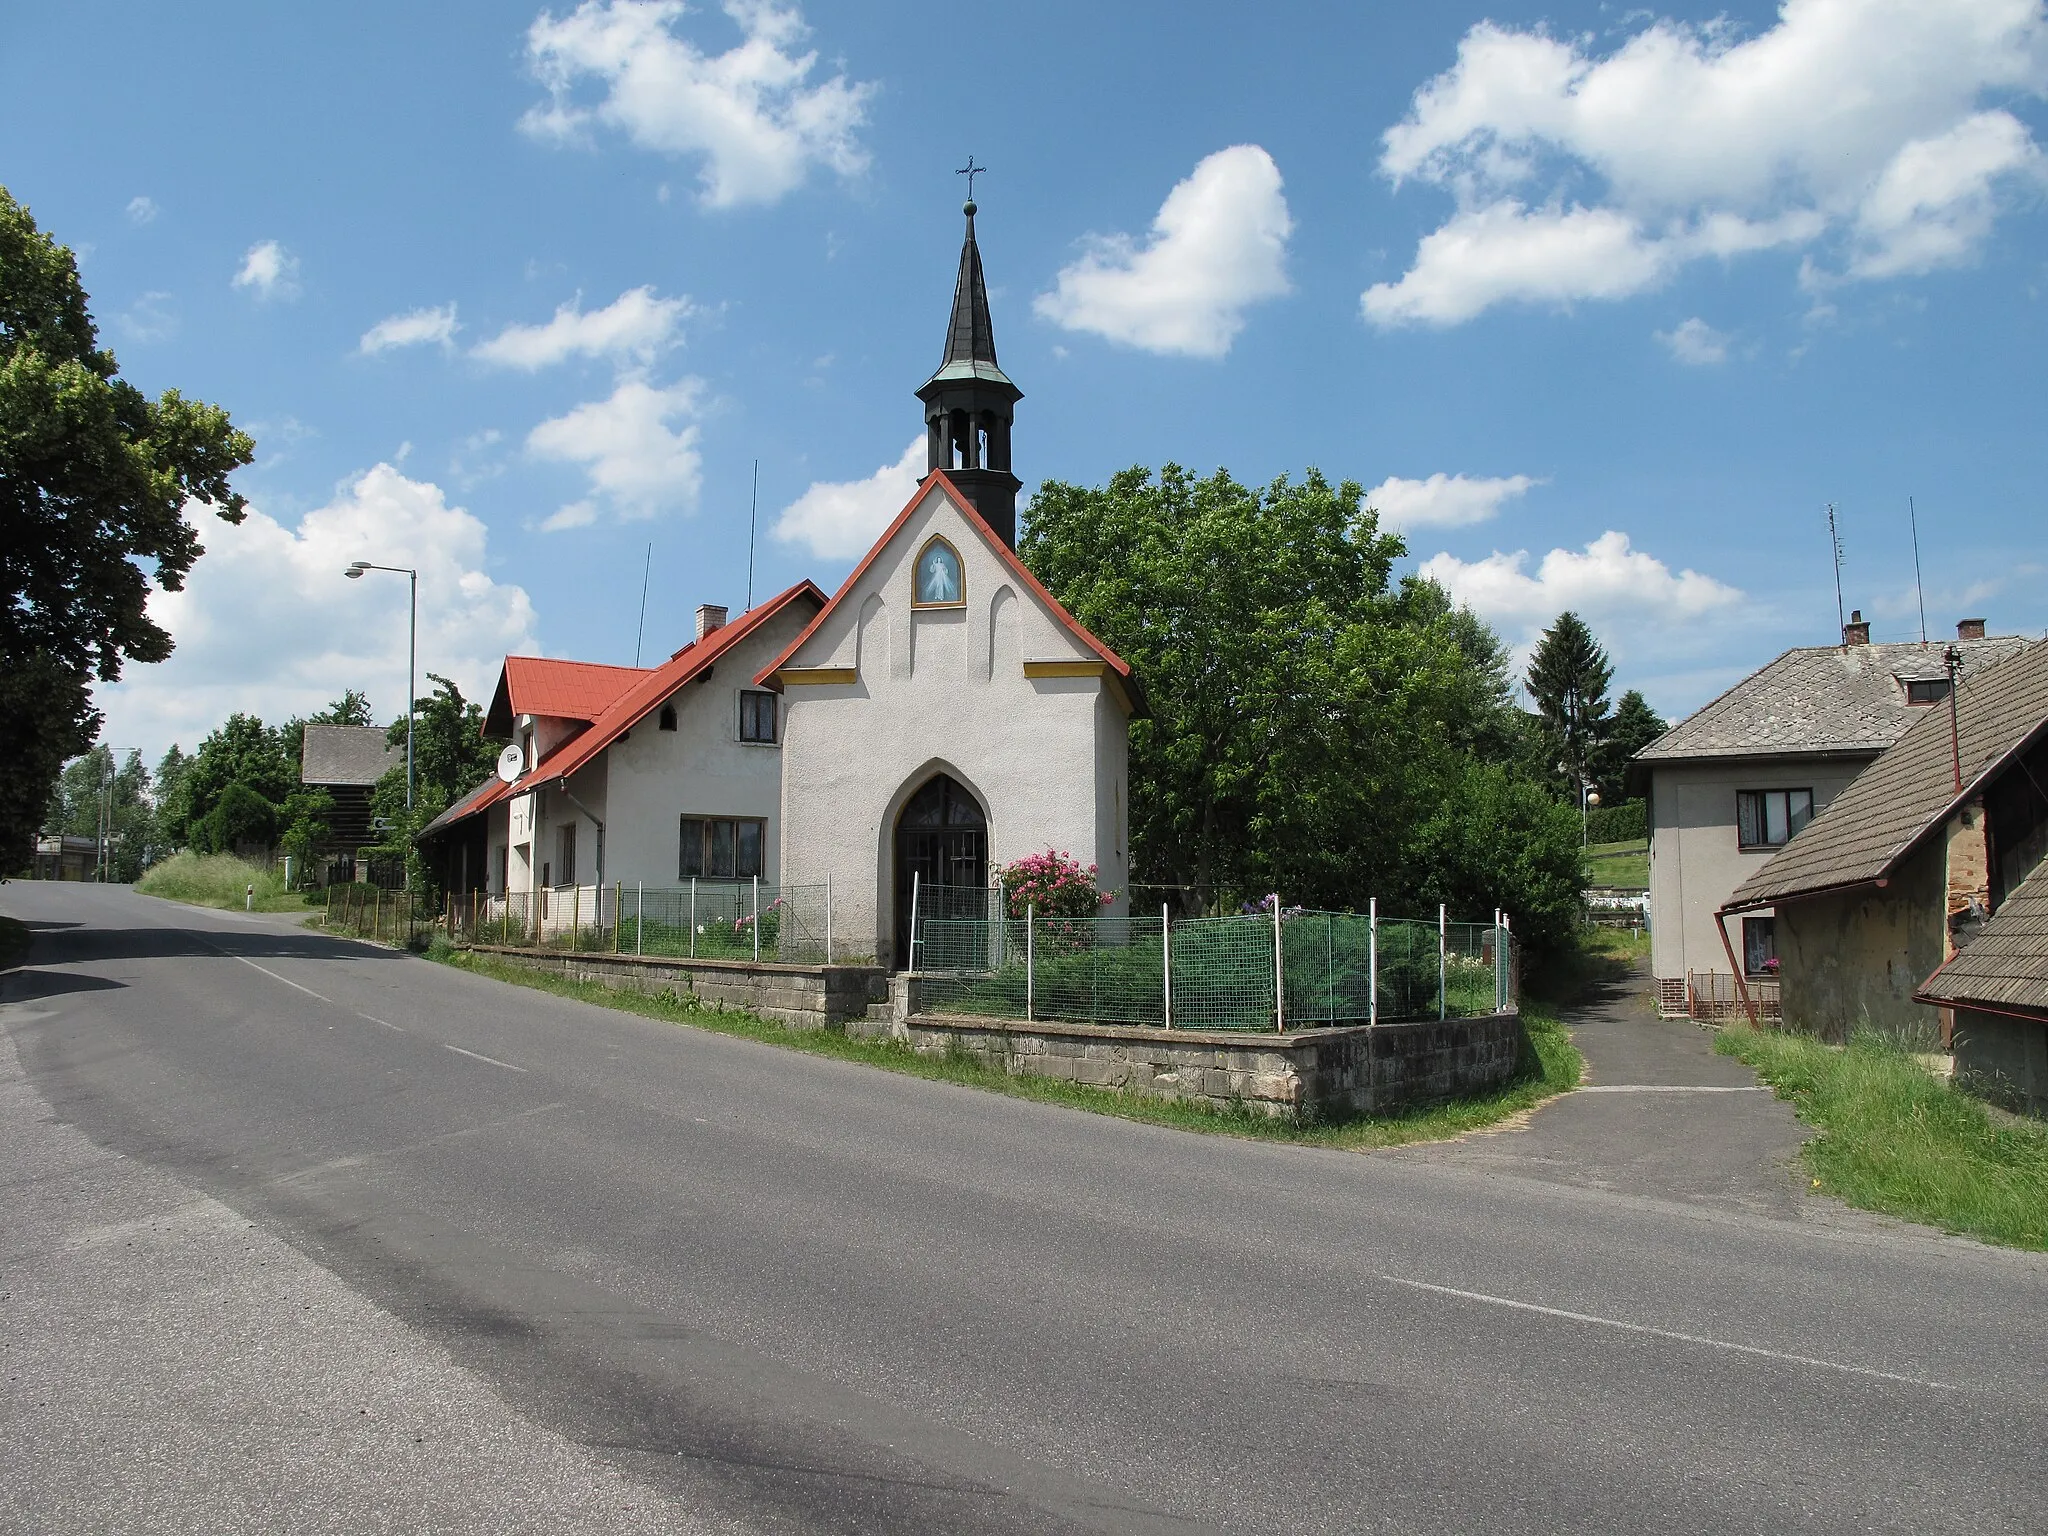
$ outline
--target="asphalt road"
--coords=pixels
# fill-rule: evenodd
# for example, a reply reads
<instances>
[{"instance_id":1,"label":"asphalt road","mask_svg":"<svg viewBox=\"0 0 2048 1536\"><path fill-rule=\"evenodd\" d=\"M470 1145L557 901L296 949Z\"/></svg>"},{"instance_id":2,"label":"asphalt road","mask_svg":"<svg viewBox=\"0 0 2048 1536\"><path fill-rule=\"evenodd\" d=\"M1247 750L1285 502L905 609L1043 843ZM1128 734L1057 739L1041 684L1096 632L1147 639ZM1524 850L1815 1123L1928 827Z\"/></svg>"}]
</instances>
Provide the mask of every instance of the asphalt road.
<instances>
[{"instance_id":1,"label":"asphalt road","mask_svg":"<svg viewBox=\"0 0 2048 1536\"><path fill-rule=\"evenodd\" d=\"M2048 1531L2048 1262L1933 1235L1534 1177L1465 1152L1359 1157L1189 1135L926 1083L592 1009L283 926L84 886L0 887L0 910L39 926L29 967L0 983L0 1016L38 1110L1 1177L9 1382L0 1402L0 1521L10 1530L263 1528L343 1531L517 1528L647 1528L788 1531ZM335 1382L357 1382L398 1430L349 1439ZM190 1330L173 1349L134 1315L153 1289ZM111 1259L124 1220L143 1247L142 1274ZM275 1259L296 1281L268 1287L245 1270ZM222 1458L196 1485L181 1460ZM1619 1095L1649 1112L1680 1095Z\"/></svg>"}]
</instances>

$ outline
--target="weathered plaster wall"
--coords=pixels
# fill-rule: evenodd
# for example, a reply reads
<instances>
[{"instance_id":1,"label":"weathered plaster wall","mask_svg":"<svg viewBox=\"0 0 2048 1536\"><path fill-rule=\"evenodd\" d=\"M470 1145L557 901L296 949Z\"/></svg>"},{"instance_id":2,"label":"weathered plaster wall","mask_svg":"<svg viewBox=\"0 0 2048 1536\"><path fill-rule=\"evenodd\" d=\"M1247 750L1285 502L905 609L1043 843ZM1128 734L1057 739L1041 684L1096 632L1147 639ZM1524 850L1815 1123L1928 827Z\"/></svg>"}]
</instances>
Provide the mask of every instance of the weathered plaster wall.
<instances>
[{"instance_id":1,"label":"weathered plaster wall","mask_svg":"<svg viewBox=\"0 0 2048 1536\"><path fill-rule=\"evenodd\" d=\"M935 772L947 772L978 796L986 812L992 866L1052 847L1098 867L1103 888L1121 891L1127 880L1125 756L1128 720L1098 677L1025 677L1022 665L1032 661L1081 662L1094 659L1010 573L960 512L934 486L899 534L790 665L856 667L855 682L794 684L786 690L781 877L792 886L832 882L837 934L889 965L894 942L894 827L902 803ZM945 535L963 561L964 605L957 609L912 609L913 559L934 532Z\"/></svg>"},{"instance_id":2,"label":"weathered plaster wall","mask_svg":"<svg viewBox=\"0 0 2048 1536\"><path fill-rule=\"evenodd\" d=\"M1651 796L1651 886L1652 973L1659 978L1682 978L1690 971L1729 973L1729 963L1716 927L1715 914L1741 883L1765 865L1777 849L1742 850L1738 840L1737 793L1743 790L1811 788L1817 813L1849 784L1870 759L1776 757L1658 766L1653 770ZM1740 961L1740 921L1731 917L1728 934Z\"/></svg>"},{"instance_id":3,"label":"weathered plaster wall","mask_svg":"<svg viewBox=\"0 0 2048 1536\"><path fill-rule=\"evenodd\" d=\"M1945 848L1938 837L1910 858L1884 888L1864 887L1787 904L1778 909L1777 939L1781 961L1780 982L1785 1026L1839 1042L1864 1024L1932 1047L1939 1034L1936 1009L1912 1001L1912 993L1945 959Z\"/></svg>"},{"instance_id":4,"label":"weathered plaster wall","mask_svg":"<svg viewBox=\"0 0 2048 1536\"><path fill-rule=\"evenodd\" d=\"M1955 1010L1955 1080L1960 1087L2009 1109L2039 1115L2048 1115L2048 1019L2025 1019L1960 1007Z\"/></svg>"}]
</instances>

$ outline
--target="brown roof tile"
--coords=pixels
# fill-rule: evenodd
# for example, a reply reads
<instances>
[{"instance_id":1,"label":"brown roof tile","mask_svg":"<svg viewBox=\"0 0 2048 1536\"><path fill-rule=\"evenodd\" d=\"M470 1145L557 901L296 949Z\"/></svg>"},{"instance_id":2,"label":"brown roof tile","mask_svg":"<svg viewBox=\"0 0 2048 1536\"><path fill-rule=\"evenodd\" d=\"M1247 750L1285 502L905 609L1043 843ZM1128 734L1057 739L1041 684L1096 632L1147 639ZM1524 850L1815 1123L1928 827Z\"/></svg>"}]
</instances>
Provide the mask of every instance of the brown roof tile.
<instances>
[{"instance_id":1,"label":"brown roof tile","mask_svg":"<svg viewBox=\"0 0 2048 1536\"><path fill-rule=\"evenodd\" d=\"M1734 892L1724 910L1769 905L1778 901L1880 879L1946 816L1959 798L1954 789L1949 708L1941 705L1923 709L1907 731L1762 869ZM2048 642L2040 642L1965 679L1957 690L1961 769L1966 796L1986 774L2048 726Z\"/></svg>"}]
</instances>

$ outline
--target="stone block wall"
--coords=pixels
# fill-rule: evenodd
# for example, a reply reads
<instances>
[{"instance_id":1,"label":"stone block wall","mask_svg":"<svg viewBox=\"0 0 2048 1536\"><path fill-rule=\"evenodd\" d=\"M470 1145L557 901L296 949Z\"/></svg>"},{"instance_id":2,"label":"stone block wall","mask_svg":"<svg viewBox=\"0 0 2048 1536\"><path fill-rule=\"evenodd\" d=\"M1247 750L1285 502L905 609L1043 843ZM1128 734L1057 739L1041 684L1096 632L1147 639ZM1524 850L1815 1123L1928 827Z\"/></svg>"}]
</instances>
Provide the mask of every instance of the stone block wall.
<instances>
[{"instance_id":1,"label":"stone block wall","mask_svg":"<svg viewBox=\"0 0 2048 1536\"><path fill-rule=\"evenodd\" d=\"M671 989L705 1004L743 1010L796 1029L844 1027L850 1020L863 1019L872 1004L887 997L887 976L877 967L837 965L817 966L745 961L699 960L478 945L472 947L506 962L620 989L652 994Z\"/></svg>"}]
</instances>

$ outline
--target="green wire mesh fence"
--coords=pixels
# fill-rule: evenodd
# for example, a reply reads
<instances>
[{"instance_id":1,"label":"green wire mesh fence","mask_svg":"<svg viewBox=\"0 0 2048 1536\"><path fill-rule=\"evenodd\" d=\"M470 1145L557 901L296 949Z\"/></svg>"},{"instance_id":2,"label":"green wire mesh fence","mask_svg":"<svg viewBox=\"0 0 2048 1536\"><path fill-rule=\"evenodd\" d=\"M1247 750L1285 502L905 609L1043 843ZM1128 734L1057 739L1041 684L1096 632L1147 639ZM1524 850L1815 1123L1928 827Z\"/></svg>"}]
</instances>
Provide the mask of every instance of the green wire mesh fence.
<instances>
[{"instance_id":1,"label":"green wire mesh fence","mask_svg":"<svg viewBox=\"0 0 2048 1536\"><path fill-rule=\"evenodd\" d=\"M1270 907L1261 913L1171 921L1164 917L1036 918L919 918L917 940L921 1006L932 1011L1168 1028L1265 1031L1481 1015L1510 1007L1518 980L1511 931L1505 921L1483 924L1285 909L1275 918Z\"/></svg>"},{"instance_id":2,"label":"green wire mesh fence","mask_svg":"<svg viewBox=\"0 0 2048 1536\"><path fill-rule=\"evenodd\" d=\"M763 882L698 880L674 886L589 885L494 896L479 892L450 895L444 917L452 937L474 943L678 958L816 964L846 959L853 946L834 932L830 885L783 886Z\"/></svg>"}]
</instances>

